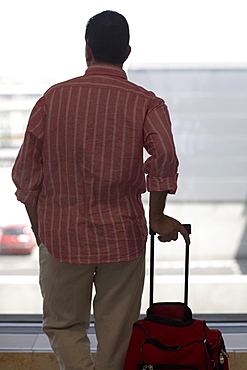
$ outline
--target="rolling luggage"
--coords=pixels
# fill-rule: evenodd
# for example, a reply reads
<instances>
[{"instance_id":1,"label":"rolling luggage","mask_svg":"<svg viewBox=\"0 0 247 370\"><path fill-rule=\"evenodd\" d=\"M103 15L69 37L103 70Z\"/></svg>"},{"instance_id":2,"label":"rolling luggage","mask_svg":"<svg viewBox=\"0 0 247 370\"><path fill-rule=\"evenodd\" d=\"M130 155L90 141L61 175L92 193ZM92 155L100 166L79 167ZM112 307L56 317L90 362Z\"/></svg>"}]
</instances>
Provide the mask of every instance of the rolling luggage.
<instances>
[{"instance_id":1,"label":"rolling luggage","mask_svg":"<svg viewBox=\"0 0 247 370\"><path fill-rule=\"evenodd\" d=\"M145 318L138 321L134 324L132 334L127 353L123 370L160 370L164 369L169 370L175 369L180 370L184 369L199 370L229 370L228 363L228 356L226 352L224 342L220 331L208 328L205 321L193 319L191 309L187 306L188 298L189 253L189 245L186 245L185 262L185 276L184 303L176 302L169 302L153 303L154 256L154 232L150 229L151 239L150 270L150 304ZM191 230L190 225L183 225L190 234Z\"/></svg>"}]
</instances>

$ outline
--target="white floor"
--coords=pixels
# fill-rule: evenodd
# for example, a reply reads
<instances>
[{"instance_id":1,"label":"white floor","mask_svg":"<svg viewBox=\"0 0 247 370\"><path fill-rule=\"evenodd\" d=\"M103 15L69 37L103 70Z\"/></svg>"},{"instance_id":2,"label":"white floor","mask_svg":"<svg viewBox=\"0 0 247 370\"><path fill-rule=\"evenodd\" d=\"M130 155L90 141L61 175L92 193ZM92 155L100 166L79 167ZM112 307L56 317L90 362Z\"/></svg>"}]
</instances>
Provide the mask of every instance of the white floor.
<instances>
[{"instance_id":1,"label":"white floor","mask_svg":"<svg viewBox=\"0 0 247 370\"><path fill-rule=\"evenodd\" d=\"M0 352L52 352L48 339L45 334L17 334L19 335L13 334L0 334ZM88 334L91 342L91 346L92 352L96 352L96 346L97 344L96 339L94 334Z\"/></svg>"},{"instance_id":2,"label":"white floor","mask_svg":"<svg viewBox=\"0 0 247 370\"><path fill-rule=\"evenodd\" d=\"M52 352L49 342L45 334L0 334L0 352ZM227 333L223 334L224 341L228 352L247 352L247 332L245 333ZM92 353L96 351L97 342L96 339L95 334L88 334L91 342L91 347Z\"/></svg>"}]
</instances>

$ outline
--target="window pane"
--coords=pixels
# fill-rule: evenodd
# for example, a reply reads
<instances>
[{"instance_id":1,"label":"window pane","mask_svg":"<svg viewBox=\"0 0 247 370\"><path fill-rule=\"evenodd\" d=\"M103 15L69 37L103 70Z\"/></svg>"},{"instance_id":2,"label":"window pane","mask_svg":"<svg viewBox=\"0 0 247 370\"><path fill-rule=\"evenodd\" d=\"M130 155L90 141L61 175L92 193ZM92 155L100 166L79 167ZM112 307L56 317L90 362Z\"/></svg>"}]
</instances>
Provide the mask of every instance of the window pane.
<instances>
[{"instance_id":1,"label":"window pane","mask_svg":"<svg viewBox=\"0 0 247 370\"><path fill-rule=\"evenodd\" d=\"M131 80L157 92L159 96L164 97L170 111L180 164L179 190L176 195L168 198L167 213L186 223L192 223L189 304L195 313L246 313L247 277L246 187L247 179L247 127L246 122L247 70L239 69L206 69L178 69L140 70L130 69L128 73ZM1 132L9 132L8 143L5 135L1 135L1 168L0 198L1 203L0 226L9 226L1 231L2 236L0 262L0 284L1 294L0 313L41 313L42 304L38 284L38 248L27 239L30 225L22 204L16 201L14 194L15 188L11 180L11 166L16 155L26 126L26 111L11 112L21 95L12 97L8 112L1 112ZM157 239L156 248L155 301L181 301L183 297L183 272L184 246L181 238L177 243L162 244ZM149 261L147 261L147 275L143 299L142 312L144 313L149 303ZM37 95L29 91L28 96L31 105L37 100ZM143 199L148 219L148 194L144 194ZM26 110L25 101L27 97L23 94L21 98Z\"/></svg>"},{"instance_id":2,"label":"window pane","mask_svg":"<svg viewBox=\"0 0 247 370\"><path fill-rule=\"evenodd\" d=\"M246 209L247 159L247 69L235 68L230 68L176 68L147 70L143 69L134 69L129 71L130 79L156 92L165 99L170 111L180 164L179 187L177 194L168 198L167 213L183 222L192 224L189 303L195 313L245 313L247 294L247 242ZM156 248L156 301L183 300L184 246L182 242L163 245L157 239ZM142 309L147 306L148 288L145 292L145 302Z\"/></svg>"},{"instance_id":3,"label":"window pane","mask_svg":"<svg viewBox=\"0 0 247 370\"><path fill-rule=\"evenodd\" d=\"M176 2L157 0L154 7L145 7L141 2L108 0L108 7L123 13L129 21L132 51L129 59L125 65L130 80L144 86L165 99L170 111L180 164L179 188L176 195L168 198L167 213L186 223L192 223L191 267L189 303L194 312L246 313L247 289L247 229L246 225L247 127L247 78L245 41L246 29L245 3L216 1L211 4L194 0ZM31 109L37 100L52 84L83 74L86 67L84 59L84 33L86 23L91 16L102 10L102 1L96 0L90 4L77 0L69 4L56 0L43 0L38 13L31 0L3 1L0 26L1 36L0 102L0 238L6 231L6 226L16 229L30 228L30 224L23 205L18 202L14 196L15 188L11 180L11 168L21 143ZM13 247L9 247L8 254L0 254L0 313L41 313L42 305L38 282L38 246L32 247L30 252L25 243L26 234L11 235L11 243L19 243L18 255ZM163 244L156 242L156 256L155 299L160 300L183 300L183 264L184 246L181 238L177 243ZM142 313L146 310L148 303L148 275L149 269L147 260L147 276L143 299ZM150 64L161 65L169 62L168 68L151 68ZM146 213L148 217L148 194L143 196ZM217 62L226 62L221 69L216 67ZM181 68L174 68L174 61L180 63ZM192 61L191 69L186 67L188 61ZM200 68L204 62L209 63L205 68ZM140 70L131 66L141 64Z\"/></svg>"}]
</instances>

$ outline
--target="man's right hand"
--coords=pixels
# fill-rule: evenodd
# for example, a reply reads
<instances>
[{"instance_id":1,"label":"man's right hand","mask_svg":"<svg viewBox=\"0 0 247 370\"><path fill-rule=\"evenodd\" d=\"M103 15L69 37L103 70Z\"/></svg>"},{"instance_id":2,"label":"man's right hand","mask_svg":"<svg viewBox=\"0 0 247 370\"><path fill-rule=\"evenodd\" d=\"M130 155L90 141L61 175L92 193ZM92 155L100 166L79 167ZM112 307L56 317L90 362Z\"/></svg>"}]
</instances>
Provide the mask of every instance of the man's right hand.
<instances>
[{"instance_id":1,"label":"man's right hand","mask_svg":"<svg viewBox=\"0 0 247 370\"><path fill-rule=\"evenodd\" d=\"M159 235L158 239L162 242L169 242L173 240L177 240L178 238L179 232L183 237L184 239L186 244L189 245L190 243L190 239L188 231L187 231L179 221L173 218L166 215L162 215L158 220L156 218L155 222L150 224L151 229Z\"/></svg>"}]
</instances>

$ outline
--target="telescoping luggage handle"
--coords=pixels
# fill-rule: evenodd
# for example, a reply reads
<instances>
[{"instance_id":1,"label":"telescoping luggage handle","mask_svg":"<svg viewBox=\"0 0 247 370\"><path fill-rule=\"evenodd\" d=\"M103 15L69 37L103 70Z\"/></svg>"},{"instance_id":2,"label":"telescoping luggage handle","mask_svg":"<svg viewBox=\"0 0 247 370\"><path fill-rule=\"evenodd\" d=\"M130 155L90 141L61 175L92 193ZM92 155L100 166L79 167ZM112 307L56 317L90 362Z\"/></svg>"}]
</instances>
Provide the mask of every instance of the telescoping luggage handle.
<instances>
[{"instance_id":1,"label":"telescoping luggage handle","mask_svg":"<svg viewBox=\"0 0 247 370\"><path fill-rule=\"evenodd\" d=\"M154 286L154 236L157 234L150 228L149 232L151 237L150 244L150 308L153 304ZM185 261L185 275L184 296L184 302L187 307L188 301L188 287L189 267L189 245L186 244ZM183 225L189 234L191 234L191 225L189 224L183 224Z\"/></svg>"}]
</instances>

